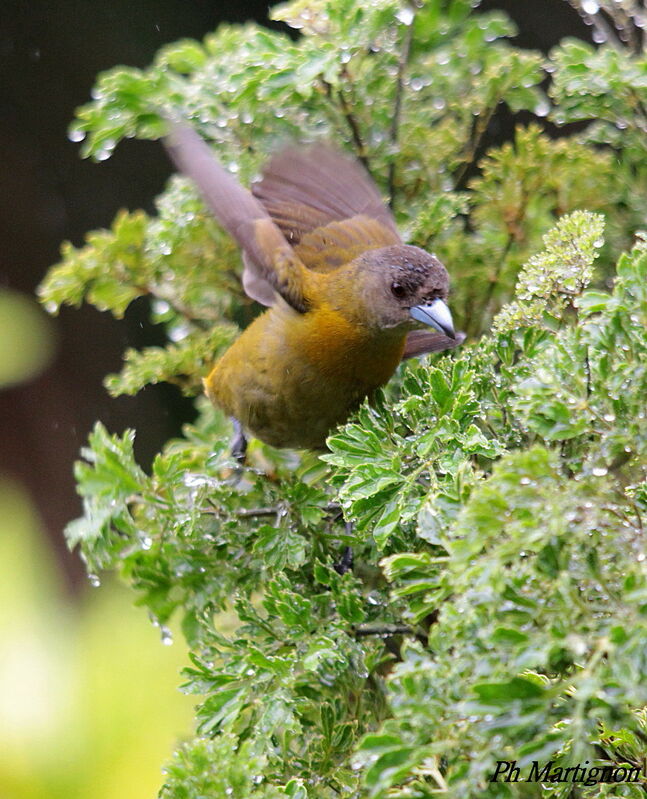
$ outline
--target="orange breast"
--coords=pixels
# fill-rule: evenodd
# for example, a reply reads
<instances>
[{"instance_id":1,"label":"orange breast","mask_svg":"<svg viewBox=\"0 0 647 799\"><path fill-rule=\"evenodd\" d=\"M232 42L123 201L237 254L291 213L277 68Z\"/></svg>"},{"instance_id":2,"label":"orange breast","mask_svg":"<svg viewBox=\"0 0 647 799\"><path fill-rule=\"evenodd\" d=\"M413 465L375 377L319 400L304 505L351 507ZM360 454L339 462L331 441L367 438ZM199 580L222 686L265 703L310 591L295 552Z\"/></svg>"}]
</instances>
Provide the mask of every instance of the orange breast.
<instances>
[{"instance_id":1,"label":"orange breast","mask_svg":"<svg viewBox=\"0 0 647 799\"><path fill-rule=\"evenodd\" d=\"M389 379L399 362L404 348L404 335L385 330L377 334L354 325L328 306L300 315L285 306L274 306L255 321L220 359L205 382L208 395L229 414L235 417L257 437L275 446L302 448L322 448L332 428L344 421L366 396Z\"/></svg>"}]
</instances>

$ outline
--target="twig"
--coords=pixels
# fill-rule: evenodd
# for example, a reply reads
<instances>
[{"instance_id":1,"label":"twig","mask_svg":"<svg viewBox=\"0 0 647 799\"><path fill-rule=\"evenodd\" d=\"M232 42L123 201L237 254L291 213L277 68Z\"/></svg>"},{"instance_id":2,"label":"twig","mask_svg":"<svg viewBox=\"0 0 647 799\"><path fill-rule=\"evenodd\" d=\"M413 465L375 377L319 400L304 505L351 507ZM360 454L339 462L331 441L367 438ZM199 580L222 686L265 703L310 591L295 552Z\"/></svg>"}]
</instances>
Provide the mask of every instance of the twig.
<instances>
[{"instance_id":1,"label":"twig","mask_svg":"<svg viewBox=\"0 0 647 799\"><path fill-rule=\"evenodd\" d=\"M363 627L355 629L353 633L356 638L368 637L372 636L385 637L400 634L411 635L415 635L414 631L411 627L404 625L392 625L394 626L376 627Z\"/></svg>"},{"instance_id":2,"label":"twig","mask_svg":"<svg viewBox=\"0 0 647 799\"><path fill-rule=\"evenodd\" d=\"M398 65L394 111L390 128L390 140L394 150L397 146L401 113L403 91L404 85L404 75L408 64L413 36L413 25L414 21L412 20L407 29L404 37ZM395 193L395 161L392 159L389 165L388 178L389 206L392 210L394 207ZM394 153L391 154L393 159Z\"/></svg>"},{"instance_id":3,"label":"twig","mask_svg":"<svg viewBox=\"0 0 647 799\"><path fill-rule=\"evenodd\" d=\"M483 114L479 114L474 123L473 130L466 157L457 171L454 184L454 191L459 191L465 188L464 184L469 168L474 162L478 147L486 131L490 121L501 99L497 96L493 101L491 107L485 110Z\"/></svg>"},{"instance_id":4,"label":"twig","mask_svg":"<svg viewBox=\"0 0 647 799\"><path fill-rule=\"evenodd\" d=\"M623 43L616 31L607 21L604 17L600 10L588 16L599 36L599 40L606 41L617 50L623 50Z\"/></svg>"},{"instance_id":5,"label":"twig","mask_svg":"<svg viewBox=\"0 0 647 799\"><path fill-rule=\"evenodd\" d=\"M281 512L282 508L276 507L260 507L256 508L245 508L237 510L235 514L240 517L253 517L274 516Z\"/></svg>"},{"instance_id":6,"label":"twig","mask_svg":"<svg viewBox=\"0 0 647 799\"><path fill-rule=\"evenodd\" d=\"M585 22L590 25L616 49L621 49L622 45L614 30L613 31L598 10L592 13L588 13L583 9L581 0L567 0L569 4L580 16Z\"/></svg>"},{"instance_id":7,"label":"twig","mask_svg":"<svg viewBox=\"0 0 647 799\"><path fill-rule=\"evenodd\" d=\"M592 389L592 381L590 361L589 352L589 348L587 344L585 352L585 365L586 387L586 393L587 399L590 398Z\"/></svg>"},{"instance_id":8,"label":"twig","mask_svg":"<svg viewBox=\"0 0 647 799\"><path fill-rule=\"evenodd\" d=\"M367 151L361 135L357 121L349 103L341 89L339 89L336 95L343 115L350 129L352 138L356 148L358 158L370 174L370 165L366 153ZM322 78L322 82L330 99L334 100L333 88L329 82ZM341 75L348 78L348 71L344 68Z\"/></svg>"},{"instance_id":9,"label":"twig","mask_svg":"<svg viewBox=\"0 0 647 799\"><path fill-rule=\"evenodd\" d=\"M242 508L235 511L233 515L243 518L250 518L281 515L286 509L285 506L265 506L250 508ZM342 508L336 503L328 503L324 508L325 512L330 514L339 512ZM205 508L201 511L206 514L217 514L219 510L217 507L212 508Z\"/></svg>"},{"instance_id":10,"label":"twig","mask_svg":"<svg viewBox=\"0 0 647 799\"><path fill-rule=\"evenodd\" d=\"M496 265L494 274L491 278L487 287L482 305L482 313L486 313L492 299L499 280L500 274L505 262L514 242L514 237L512 233L508 231L508 237L506 243L499 259Z\"/></svg>"}]
</instances>

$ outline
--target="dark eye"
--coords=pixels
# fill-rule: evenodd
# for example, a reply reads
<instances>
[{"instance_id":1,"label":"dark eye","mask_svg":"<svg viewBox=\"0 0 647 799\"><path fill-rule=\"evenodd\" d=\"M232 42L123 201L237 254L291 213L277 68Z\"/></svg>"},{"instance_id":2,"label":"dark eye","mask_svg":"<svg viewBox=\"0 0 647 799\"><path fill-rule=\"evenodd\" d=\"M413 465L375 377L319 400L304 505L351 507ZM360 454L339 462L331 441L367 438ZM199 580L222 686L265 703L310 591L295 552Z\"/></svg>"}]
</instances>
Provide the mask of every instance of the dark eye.
<instances>
[{"instance_id":1,"label":"dark eye","mask_svg":"<svg viewBox=\"0 0 647 799\"><path fill-rule=\"evenodd\" d=\"M397 282L393 282L391 285L391 291L394 297L398 299L402 299L405 296L406 292L405 288Z\"/></svg>"}]
</instances>

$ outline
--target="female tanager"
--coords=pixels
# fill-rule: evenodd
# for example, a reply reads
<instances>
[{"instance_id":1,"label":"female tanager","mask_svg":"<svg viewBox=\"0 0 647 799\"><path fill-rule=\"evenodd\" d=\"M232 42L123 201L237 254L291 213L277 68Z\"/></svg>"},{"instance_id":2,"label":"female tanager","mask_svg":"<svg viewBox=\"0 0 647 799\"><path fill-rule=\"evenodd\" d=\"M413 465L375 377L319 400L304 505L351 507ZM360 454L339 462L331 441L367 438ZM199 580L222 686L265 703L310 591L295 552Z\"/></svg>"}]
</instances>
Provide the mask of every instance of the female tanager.
<instances>
[{"instance_id":1,"label":"female tanager","mask_svg":"<svg viewBox=\"0 0 647 799\"><path fill-rule=\"evenodd\" d=\"M449 283L447 270L433 254L402 243L392 217L367 173L358 163L322 145L286 150L272 158L251 193L244 188L218 163L208 145L187 125L172 124L165 144L176 166L194 181L214 215L242 249L245 266L243 284L248 295L270 307L251 324L217 362L204 382L207 395L254 436L276 447L324 449L327 435L378 387L386 383L404 356L452 348L457 342L446 301ZM423 324L434 330L412 331Z\"/></svg>"}]
</instances>

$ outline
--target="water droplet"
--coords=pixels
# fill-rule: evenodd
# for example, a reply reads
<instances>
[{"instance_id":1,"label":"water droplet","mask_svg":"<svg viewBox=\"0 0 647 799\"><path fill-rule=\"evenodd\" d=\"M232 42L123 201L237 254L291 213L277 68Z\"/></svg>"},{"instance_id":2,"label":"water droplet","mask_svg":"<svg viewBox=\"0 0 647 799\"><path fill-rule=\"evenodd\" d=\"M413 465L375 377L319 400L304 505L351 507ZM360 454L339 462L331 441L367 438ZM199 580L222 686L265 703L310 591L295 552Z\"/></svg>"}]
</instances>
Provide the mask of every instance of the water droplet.
<instances>
[{"instance_id":1,"label":"water droplet","mask_svg":"<svg viewBox=\"0 0 647 799\"><path fill-rule=\"evenodd\" d=\"M583 0L582 4L582 8L585 13L590 14L596 14L599 10L599 5L597 0Z\"/></svg>"},{"instance_id":2,"label":"water droplet","mask_svg":"<svg viewBox=\"0 0 647 799\"><path fill-rule=\"evenodd\" d=\"M412 91L417 92L421 90L424 86L424 80L417 78L415 78L410 81L410 87Z\"/></svg>"},{"instance_id":3,"label":"water droplet","mask_svg":"<svg viewBox=\"0 0 647 799\"><path fill-rule=\"evenodd\" d=\"M608 472L608 468L604 466L596 466L598 467L593 467L592 472L593 476L600 477L606 476Z\"/></svg>"},{"instance_id":4,"label":"water droplet","mask_svg":"<svg viewBox=\"0 0 647 799\"><path fill-rule=\"evenodd\" d=\"M608 422L613 422L617 419L616 418L615 414L611 413L606 413L603 417L604 420Z\"/></svg>"},{"instance_id":5,"label":"water droplet","mask_svg":"<svg viewBox=\"0 0 647 799\"><path fill-rule=\"evenodd\" d=\"M639 562L644 562L647 556L646 555L644 552L639 552L636 558L636 560Z\"/></svg>"},{"instance_id":6,"label":"water droplet","mask_svg":"<svg viewBox=\"0 0 647 799\"><path fill-rule=\"evenodd\" d=\"M535 115L541 117L546 117L550 110L550 105L548 101L542 99L536 106L534 110Z\"/></svg>"},{"instance_id":7,"label":"water droplet","mask_svg":"<svg viewBox=\"0 0 647 799\"><path fill-rule=\"evenodd\" d=\"M86 136L86 132L78 129L71 129L68 134L68 139L72 142L78 143L84 140Z\"/></svg>"},{"instance_id":8,"label":"water droplet","mask_svg":"<svg viewBox=\"0 0 647 799\"><path fill-rule=\"evenodd\" d=\"M102 584L98 575L94 573L89 573L87 576L89 582L92 587L98 587Z\"/></svg>"},{"instance_id":9,"label":"water droplet","mask_svg":"<svg viewBox=\"0 0 647 799\"><path fill-rule=\"evenodd\" d=\"M163 645L168 646L173 645L173 637L171 632L169 628L163 625L160 625L161 641Z\"/></svg>"},{"instance_id":10,"label":"water droplet","mask_svg":"<svg viewBox=\"0 0 647 799\"><path fill-rule=\"evenodd\" d=\"M157 314L162 315L167 313L170 309L169 303L163 300L157 299L153 301L153 311Z\"/></svg>"},{"instance_id":11,"label":"water droplet","mask_svg":"<svg viewBox=\"0 0 647 799\"><path fill-rule=\"evenodd\" d=\"M413 22L414 18L414 13L413 9L408 6L405 6L398 11L395 16L400 22L406 26L410 26Z\"/></svg>"},{"instance_id":12,"label":"water droplet","mask_svg":"<svg viewBox=\"0 0 647 799\"><path fill-rule=\"evenodd\" d=\"M523 485L529 485L531 484L531 480L527 477L522 477L520 481L520 484Z\"/></svg>"},{"instance_id":13,"label":"water droplet","mask_svg":"<svg viewBox=\"0 0 647 799\"><path fill-rule=\"evenodd\" d=\"M593 42L597 44L601 44L607 41L607 37L606 33L598 29L593 31L592 36Z\"/></svg>"},{"instance_id":14,"label":"water droplet","mask_svg":"<svg viewBox=\"0 0 647 799\"><path fill-rule=\"evenodd\" d=\"M149 550L152 546L153 541L151 537L146 536L141 539L141 548L145 550Z\"/></svg>"},{"instance_id":15,"label":"water droplet","mask_svg":"<svg viewBox=\"0 0 647 799\"><path fill-rule=\"evenodd\" d=\"M441 97L437 97L433 99L432 104L435 110L441 110L445 109L446 105L445 99Z\"/></svg>"},{"instance_id":16,"label":"water droplet","mask_svg":"<svg viewBox=\"0 0 647 799\"><path fill-rule=\"evenodd\" d=\"M183 340L189 335L190 331L189 325L185 323L175 325L168 330L168 335L170 340L176 343Z\"/></svg>"}]
</instances>

